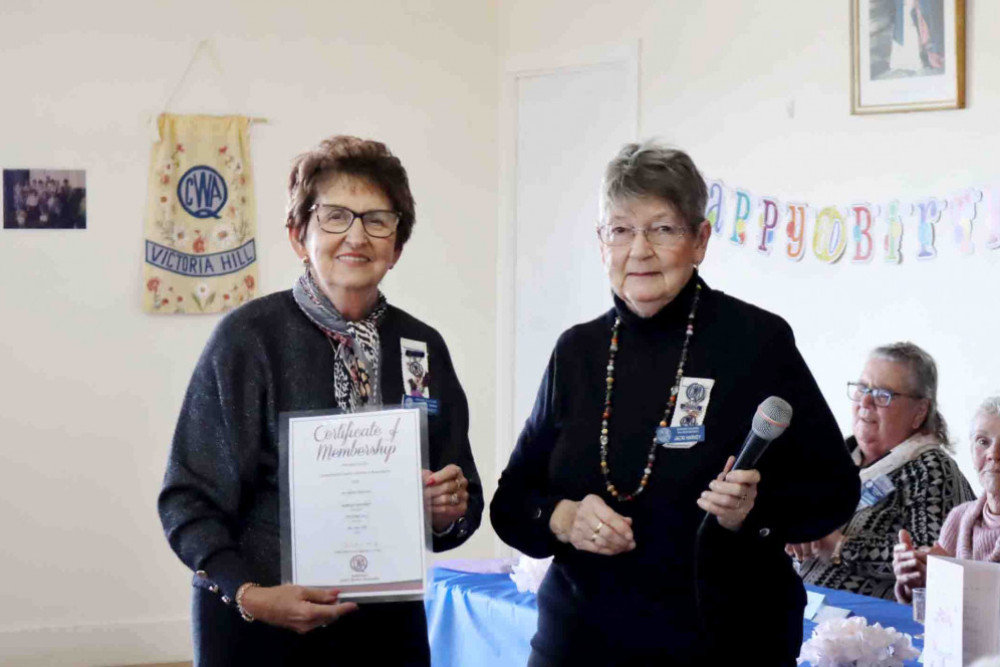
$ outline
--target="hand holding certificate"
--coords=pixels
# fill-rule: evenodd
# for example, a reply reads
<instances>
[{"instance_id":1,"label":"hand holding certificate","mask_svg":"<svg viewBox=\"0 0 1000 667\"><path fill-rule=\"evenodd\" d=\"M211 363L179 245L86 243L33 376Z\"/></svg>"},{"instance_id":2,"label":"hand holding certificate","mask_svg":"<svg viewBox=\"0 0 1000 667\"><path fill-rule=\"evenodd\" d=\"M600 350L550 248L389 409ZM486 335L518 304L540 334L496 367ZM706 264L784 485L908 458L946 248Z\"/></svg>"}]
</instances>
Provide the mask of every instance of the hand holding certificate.
<instances>
[{"instance_id":1,"label":"hand holding certificate","mask_svg":"<svg viewBox=\"0 0 1000 667\"><path fill-rule=\"evenodd\" d=\"M249 614L251 618L273 625L286 628L302 634L333 623L342 616L357 609L357 605L349 602L340 602L337 590L322 589L291 585L269 587L254 587L247 590L243 597L241 607L243 612Z\"/></svg>"},{"instance_id":2,"label":"hand holding certificate","mask_svg":"<svg viewBox=\"0 0 1000 667\"><path fill-rule=\"evenodd\" d=\"M283 580L304 586L337 588L341 599L373 601L420 599L423 594L428 533L424 510L423 444L426 440L426 415L421 408L401 408L343 414L326 411L282 415L282 556ZM464 490L458 487L462 476L446 469L428 478L451 490L448 497L435 493L436 506L461 506Z\"/></svg>"}]
</instances>

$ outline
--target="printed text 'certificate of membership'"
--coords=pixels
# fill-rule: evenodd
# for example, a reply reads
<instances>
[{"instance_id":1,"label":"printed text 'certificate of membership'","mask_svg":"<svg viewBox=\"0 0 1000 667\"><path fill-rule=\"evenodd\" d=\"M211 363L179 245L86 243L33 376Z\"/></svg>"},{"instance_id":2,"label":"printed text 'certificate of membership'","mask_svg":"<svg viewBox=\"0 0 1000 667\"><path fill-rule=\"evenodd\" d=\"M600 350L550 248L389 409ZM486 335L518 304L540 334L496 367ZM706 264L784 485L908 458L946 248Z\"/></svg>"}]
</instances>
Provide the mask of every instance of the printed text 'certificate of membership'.
<instances>
[{"instance_id":1,"label":"printed text 'certificate of membership'","mask_svg":"<svg viewBox=\"0 0 1000 667\"><path fill-rule=\"evenodd\" d=\"M341 591L341 599L370 601L420 599L424 592L427 530L424 517L421 466L422 439L425 433L426 416L421 409L396 408L345 414L315 413L290 413L283 415L282 434L283 482L287 483L287 493L282 493L282 542L283 578L304 586L333 587Z\"/></svg>"}]
</instances>

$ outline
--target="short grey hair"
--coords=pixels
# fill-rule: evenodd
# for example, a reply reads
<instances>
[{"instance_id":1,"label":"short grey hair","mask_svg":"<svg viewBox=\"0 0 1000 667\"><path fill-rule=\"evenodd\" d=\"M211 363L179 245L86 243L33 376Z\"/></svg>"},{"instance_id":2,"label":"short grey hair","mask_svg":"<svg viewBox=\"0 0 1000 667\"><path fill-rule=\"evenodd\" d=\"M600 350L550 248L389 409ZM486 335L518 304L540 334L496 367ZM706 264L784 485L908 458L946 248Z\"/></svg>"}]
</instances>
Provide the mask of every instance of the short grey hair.
<instances>
[{"instance_id":1,"label":"short grey hair","mask_svg":"<svg viewBox=\"0 0 1000 667\"><path fill-rule=\"evenodd\" d=\"M626 199L634 198L653 197L665 200L675 207L693 233L704 219L707 200L707 185L689 156L683 151L660 144L653 140L648 140L641 143L627 143L608 164L602 181L600 197L600 213L602 219L606 218L611 205Z\"/></svg>"},{"instance_id":2,"label":"short grey hair","mask_svg":"<svg viewBox=\"0 0 1000 667\"><path fill-rule=\"evenodd\" d=\"M954 451L953 445L950 443L946 421L939 411L937 398L938 376L936 364L932 356L914 343L907 341L880 346L873 350L869 356L905 365L910 373L909 391L929 401L927 414L918 431L935 435L948 451Z\"/></svg>"},{"instance_id":3,"label":"short grey hair","mask_svg":"<svg viewBox=\"0 0 1000 667\"><path fill-rule=\"evenodd\" d=\"M975 418L981 415L1000 417L1000 396L995 395L988 397L981 402L973 416L973 421L970 425L970 439L974 434Z\"/></svg>"}]
</instances>

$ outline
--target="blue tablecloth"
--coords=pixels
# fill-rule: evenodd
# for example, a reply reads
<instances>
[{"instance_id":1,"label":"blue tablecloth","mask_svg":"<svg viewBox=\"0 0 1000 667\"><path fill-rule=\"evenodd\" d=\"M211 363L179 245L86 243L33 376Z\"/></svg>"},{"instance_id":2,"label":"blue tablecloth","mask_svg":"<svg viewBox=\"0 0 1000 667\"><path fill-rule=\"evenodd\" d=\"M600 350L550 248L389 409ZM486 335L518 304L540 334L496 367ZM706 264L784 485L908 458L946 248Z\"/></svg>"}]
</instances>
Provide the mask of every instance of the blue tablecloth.
<instances>
[{"instance_id":1,"label":"blue tablecloth","mask_svg":"<svg viewBox=\"0 0 1000 667\"><path fill-rule=\"evenodd\" d=\"M530 649L529 642L537 628L537 606L535 594L519 592L506 574L473 574L435 568L426 605L430 641L434 667L506 667L526 665ZM888 601L835 590L806 586L810 590L823 594L827 605L849 609L856 615L865 617L870 624L878 623L914 635L922 633L923 628L913 621L911 607ZM811 636L816 624L804 620L804 640ZM918 639L914 642L918 648L922 648L922 641ZM906 665L919 665L915 660Z\"/></svg>"}]
</instances>

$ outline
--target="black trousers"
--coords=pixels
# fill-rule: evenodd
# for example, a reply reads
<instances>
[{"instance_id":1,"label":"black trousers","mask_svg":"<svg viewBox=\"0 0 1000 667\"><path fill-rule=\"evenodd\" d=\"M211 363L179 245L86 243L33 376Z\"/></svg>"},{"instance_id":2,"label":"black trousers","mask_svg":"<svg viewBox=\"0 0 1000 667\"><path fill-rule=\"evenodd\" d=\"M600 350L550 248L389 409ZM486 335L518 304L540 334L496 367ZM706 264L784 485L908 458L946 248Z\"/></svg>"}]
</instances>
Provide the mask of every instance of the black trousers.
<instances>
[{"instance_id":1,"label":"black trousers","mask_svg":"<svg viewBox=\"0 0 1000 667\"><path fill-rule=\"evenodd\" d=\"M252 623L245 623L234 606L225 605L217 595L196 586L193 590L192 611L195 667L303 665L330 666L365 664L413 667L430 667L430 655L424 607L421 602L380 603L364 605L325 628L319 628L304 635L256 621Z\"/></svg>"}]
</instances>

